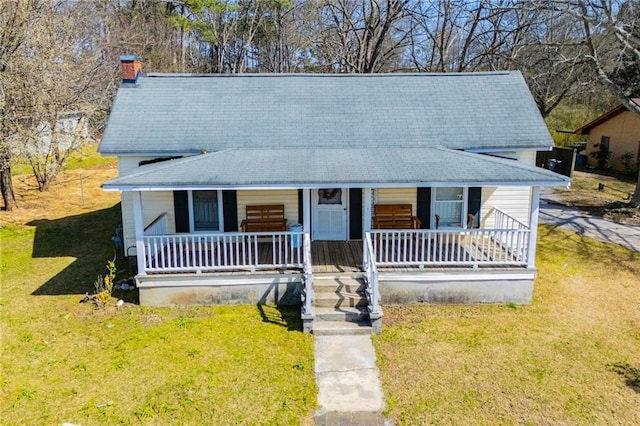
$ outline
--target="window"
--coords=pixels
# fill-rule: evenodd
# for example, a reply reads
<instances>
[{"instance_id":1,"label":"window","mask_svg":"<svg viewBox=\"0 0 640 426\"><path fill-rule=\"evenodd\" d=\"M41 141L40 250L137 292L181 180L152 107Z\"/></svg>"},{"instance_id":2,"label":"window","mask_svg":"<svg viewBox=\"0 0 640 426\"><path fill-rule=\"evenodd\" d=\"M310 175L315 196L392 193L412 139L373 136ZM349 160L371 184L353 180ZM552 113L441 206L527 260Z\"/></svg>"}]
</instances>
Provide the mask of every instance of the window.
<instances>
[{"instance_id":1,"label":"window","mask_svg":"<svg viewBox=\"0 0 640 426\"><path fill-rule=\"evenodd\" d=\"M435 215L439 215L439 227L464 227L467 223L461 219L466 216L466 201L468 192L467 188L453 187L448 188L433 188L434 196L433 198L434 202L433 209L434 219L431 223L435 223Z\"/></svg>"},{"instance_id":2,"label":"window","mask_svg":"<svg viewBox=\"0 0 640 426\"><path fill-rule=\"evenodd\" d=\"M606 136L602 136L601 139L600 145L599 147L600 151L604 151L608 152L610 147L610 137Z\"/></svg>"},{"instance_id":3,"label":"window","mask_svg":"<svg viewBox=\"0 0 640 426\"><path fill-rule=\"evenodd\" d=\"M221 228L220 223L221 211L221 206L219 202L219 191L190 191L190 211L192 215L190 223L193 224L191 231L219 231Z\"/></svg>"},{"instance_id":4,"label":"window","mask_svg":"<svg viewBox=\"0 0 640 426\"><path fill-rule=\"evenodd\" d=\"M327 204L340 205L342 204L342 189L338 188L334 188L330 189L318 189L318 204L323 205Z\"/></svg>"}]
</instances>

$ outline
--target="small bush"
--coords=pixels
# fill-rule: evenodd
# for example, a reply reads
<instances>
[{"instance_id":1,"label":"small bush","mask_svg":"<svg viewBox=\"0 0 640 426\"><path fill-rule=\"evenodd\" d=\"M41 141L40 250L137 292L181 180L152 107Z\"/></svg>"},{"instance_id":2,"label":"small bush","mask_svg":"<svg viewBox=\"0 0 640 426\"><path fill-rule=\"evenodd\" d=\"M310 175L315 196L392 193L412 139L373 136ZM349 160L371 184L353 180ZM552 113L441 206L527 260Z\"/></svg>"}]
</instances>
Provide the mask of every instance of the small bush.
<instances>
[{"instance_id":1,"label":"small bush","mask_svg":"<svg viewBox=\"0 0 640 426\"><path fill-rule=\"evenodd\" d=\"M108 271L106 276L99 275L94 283L95 293L94 301L98 307L102 307L108 305L113 301L112 294L114 284L116 276L116 272L115 257L112 261L108 261L106 266Z\"/></svg>"},{"instance_id":2,"label":"small bush","mask_svg":"<svg viewBox=\"0 0 640 426\"><path fill-rule=\"evenodd\" d=\"M608 163L612 153L607 149L602 149L599 144L595 144L594 147L601 148L588 154L597 161L597 169L604 170L608 167Z\"/></svg>"}]
</instances>

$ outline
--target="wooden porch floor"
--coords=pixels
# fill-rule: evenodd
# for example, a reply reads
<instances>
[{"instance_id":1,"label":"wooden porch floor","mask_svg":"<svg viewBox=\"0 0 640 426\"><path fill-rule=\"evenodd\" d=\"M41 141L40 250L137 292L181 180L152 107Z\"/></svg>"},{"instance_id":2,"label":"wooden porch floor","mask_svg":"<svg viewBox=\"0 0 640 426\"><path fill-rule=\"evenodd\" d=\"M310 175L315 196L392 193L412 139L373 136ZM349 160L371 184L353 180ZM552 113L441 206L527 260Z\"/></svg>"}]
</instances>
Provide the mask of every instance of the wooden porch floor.
<instances>
[{"instance_id":1,"label":"wooden porch floor","mask_svg":"<svg viewBox=\"0 0 640 426\"><path fill-rule=\"evenodd\" d=\"M313 269L314 273L329 273L352 272L359 272L363 261L362 255L363 247L362 240L353 240L349 241L313 241L311 249Z\"/></svg>"}]
</instances>

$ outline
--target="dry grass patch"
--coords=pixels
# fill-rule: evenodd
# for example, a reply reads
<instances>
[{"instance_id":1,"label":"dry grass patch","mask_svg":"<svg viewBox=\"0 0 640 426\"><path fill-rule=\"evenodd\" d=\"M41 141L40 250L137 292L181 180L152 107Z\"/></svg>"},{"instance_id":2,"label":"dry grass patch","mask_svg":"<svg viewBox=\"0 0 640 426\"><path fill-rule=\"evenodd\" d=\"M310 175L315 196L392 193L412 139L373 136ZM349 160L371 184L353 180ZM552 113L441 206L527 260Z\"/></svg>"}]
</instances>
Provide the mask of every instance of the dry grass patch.
<instances>
[{"instance_id":1,"label":"dry grass patch","mask_svg":"<svg viewBox=\"0 0 640 426\"><path fill-rule=\"evenodd\" d=\"M640 397L640 265L638 253L542 226L539 247L539 274L535 284L535 300L531 306L449 306L423 305L385 308L385 330L374 339L388 408L387 414L400 424L450 423L459 424L529 423L534 424L636 424Z\"/></svg>"},{"instance_id":2,"label":"dry grass patch","mask_svg":"<svg viewBox=\"0 0 640 426\"><path fill-rule=\"evenodd\" d=\"M102 183L117 176L117 167L114 162L95 169L83 169L65 170L59 175L56 184L52 185L49 191L39 192L33 175L21 175L14 178L14 188L19 208L11 212L1 211L2 224L26 224L31 221L39 219L53 220L94 211L119 202L120 197L118 192L104 192L101 187Z\"/></svg>"},{"instance_id":3,"label":"dry grass patch","mask_svg":"<svg viewBox=\"0 0 640 426\"><path fill-rule=\"evenodd\" d=\"M602 174L574 171L570 188L566 188L560 187L552 189L555 199L565 204L585 208L599 208L611 203L623 201L626 195L633 192L635 188L635 181L623 179L617 176L611 176ZM606 185L601 192L598 188L600 183Z\"/></svg>"}]
</instances>

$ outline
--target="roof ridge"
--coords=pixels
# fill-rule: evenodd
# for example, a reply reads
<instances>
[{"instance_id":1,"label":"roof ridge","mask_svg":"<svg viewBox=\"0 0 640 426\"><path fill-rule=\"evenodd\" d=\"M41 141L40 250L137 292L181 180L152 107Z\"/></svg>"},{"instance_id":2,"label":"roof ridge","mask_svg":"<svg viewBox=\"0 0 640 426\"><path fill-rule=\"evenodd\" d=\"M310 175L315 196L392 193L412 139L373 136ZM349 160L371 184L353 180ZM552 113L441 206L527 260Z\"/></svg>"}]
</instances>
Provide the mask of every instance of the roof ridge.
<instances>
[{"instance_id":1,"label":"roof ridge","mask_svg":"<svg viewBox=\"0 0 640 426\"><path fill-rule=\"evenodd\" d=\"M142 77L151 78L186 78L190 77L195 78L250 78L267 77L272 78L293 77L316 78L328 77L351 78L371 78L394 77L452 77L475 76L492 76L516 74L520 71L500 70L502 71L459 72L442 72L438 73L432 72L427 73L409 72L405 73L401 72L393 73L247 73L235 74L213 73L172 73L150 72L145 73Z\"/></svg>"}]
</instances>

